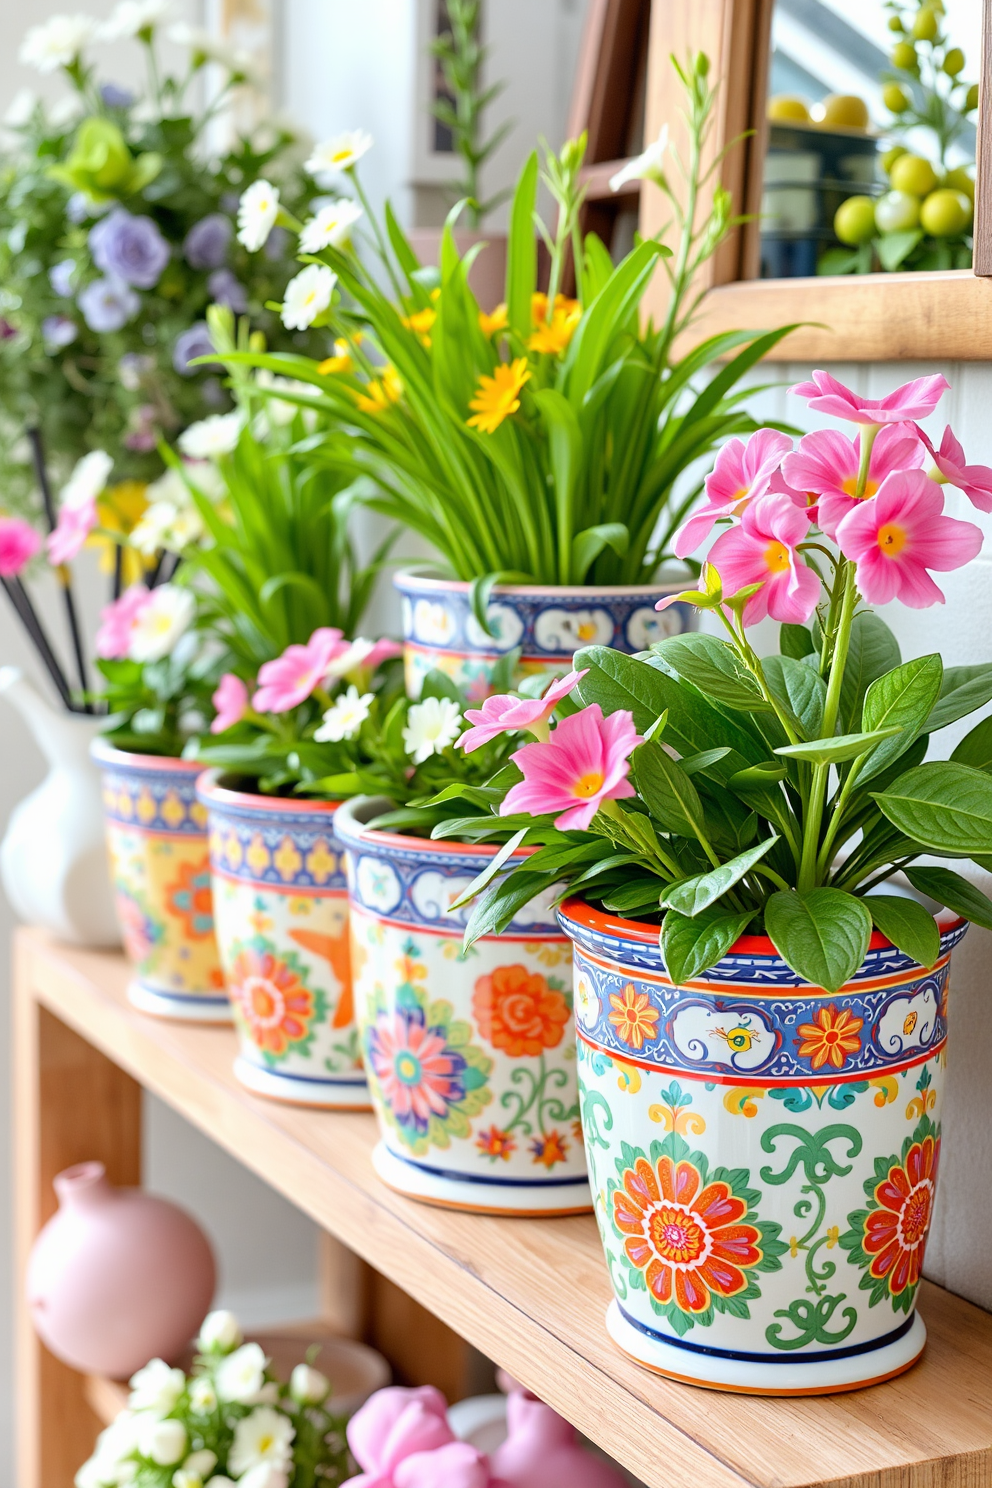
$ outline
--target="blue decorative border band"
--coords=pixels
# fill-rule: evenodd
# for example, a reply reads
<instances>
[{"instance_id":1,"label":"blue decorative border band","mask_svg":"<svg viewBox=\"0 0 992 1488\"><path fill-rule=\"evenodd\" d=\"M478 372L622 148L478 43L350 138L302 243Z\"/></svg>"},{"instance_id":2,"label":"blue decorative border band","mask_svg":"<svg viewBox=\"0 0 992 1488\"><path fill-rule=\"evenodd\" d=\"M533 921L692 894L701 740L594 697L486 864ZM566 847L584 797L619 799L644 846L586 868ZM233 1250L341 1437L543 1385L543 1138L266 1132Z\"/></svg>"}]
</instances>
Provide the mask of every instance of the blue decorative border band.
<instances>
[{"instance_id":1,"label":"blue decorative border band","mask_svg":"<svg viewBox=\"0 0 992 1488\"><path fill-rule=\"evenodd\" d=\"M545 1188L588 1187L588 1178L585 1174L554 1178L534 1179L502 1177L480 1173L468 1173L439 1167L420 1162L398 1153L391 1147L387 1147L390 1157L420 1171L436 1177L470 1183L482 1186L492 1186L508 1188L539 1189Z\"/></svg>"},{"instance_id":2,"label":"blue decorative border band","mask_svg":"<svg viewBox=\"0 0 992 1488\"><path fill-rule=\"evenodd\" d=\"M915 1321L915 1311L911 1311L909 1315L898 1328L878 1338L859 1344L839 1347L834 1349L797 1352L788 1354L740 1351L692 1343L686 1339L660 1332L635 1318L617 1301L617 1307L623 1317L634 1329L653 1340L696 1354L748 1363L802 1364L829 1361L871 1353L896 1342L907 1333Z\"/></svg>"}]
</instances>

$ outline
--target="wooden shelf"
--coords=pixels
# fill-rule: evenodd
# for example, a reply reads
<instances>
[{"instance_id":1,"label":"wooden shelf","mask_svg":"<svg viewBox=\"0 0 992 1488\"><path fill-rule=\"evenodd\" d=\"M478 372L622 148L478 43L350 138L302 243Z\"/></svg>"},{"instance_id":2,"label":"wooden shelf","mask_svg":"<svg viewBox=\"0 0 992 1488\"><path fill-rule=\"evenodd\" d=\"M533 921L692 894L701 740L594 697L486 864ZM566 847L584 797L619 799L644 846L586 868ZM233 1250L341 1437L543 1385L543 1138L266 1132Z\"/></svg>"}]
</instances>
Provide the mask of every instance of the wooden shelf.
<instances>
[{"instance_id":1,"label":"wooden shelf","mask_svg":"<svg viewBox=\"0 0 992 1488\"><path fill-rule=\"evenodd\" d=\"M992 1315L925 1283L920 1304L931 1338L923 1361L903 1377L872 1389L828 1398L775 1400L707 1392L658 1379L625 1358L611 1345L602 1320L611 1293L593 1219L525 1220L483 1218L431 1208L393 1194L376 1180L369 1160L376 1133L371 1116L307 1112L253 1098L232 1077L233 1032L162 1023L131 1010L125 999L126 967L119 956L58 948L36 931L19 936L20 1057L28 1046L24 1032L38 1004L173 1108L546 1401L653 1488L986 1488L992 1481Z\"/></svg>"}]
</instances>

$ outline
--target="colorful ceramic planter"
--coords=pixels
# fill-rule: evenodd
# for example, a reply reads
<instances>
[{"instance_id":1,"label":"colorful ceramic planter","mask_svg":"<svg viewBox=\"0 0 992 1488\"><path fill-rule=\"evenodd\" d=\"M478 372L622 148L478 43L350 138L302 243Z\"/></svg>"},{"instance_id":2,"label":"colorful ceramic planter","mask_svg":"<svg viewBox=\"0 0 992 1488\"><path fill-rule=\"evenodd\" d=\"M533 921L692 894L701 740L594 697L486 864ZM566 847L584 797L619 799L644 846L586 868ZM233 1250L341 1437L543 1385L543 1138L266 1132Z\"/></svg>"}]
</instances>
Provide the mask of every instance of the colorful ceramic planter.
<instances>
[{"instance_id":1,"label":"colorful ceramic planter","mask_svg":"<svg viewBox=\"0 0 992 1488\"><path fill-rule=\"evenodd\" d=\"M370 1109L353 1010L349 946L348 899L341 847L334 833L336 803L266 797L226 788L216 771L209 771L198 782L199 798L209 817L210 850L218 944L240 1045L235 1071L241 1082L257 1093L287 1102L329 1109Z\"/></svg>"},{"instance_id":2,"label":"colorful ceramic planter","mask_svg":"<svg viewBox=\"0 0 992 1488\"><path fill-rule=\"evenodd\" d=\"M472 700L488 697L493 668L506 653L521 647L521 673L568 671L575 650L588 645L604 645L631 654L647 649L653 642L696 627L698 615L690 606L678 603L659 613L654 607L658 599L684 589L684 583L639 587L582 587L498 586L493 588L486 615L492 635L487 635L471 611L470 584L408 572L396 574L393 581L401 596L407 694L418 698L426 674L433 669L445 671Z\"/></svg>"},{"instance_id":3,"label":"colorful ceramic planter","mask_svg":"<svg viewBox=\"0 0 992 1488\"><path fill-rule=\"evenodd\" d=\"M460 947L467 912L448 908L492 856L494 849L437 842L369 830L363 825L390 804L364 798L339 808L337 834L347 849L356 1009L368 1079L382 1137L372 1157L378 1174L389 1186L417 1198L465 1210L520 1215L576 1213L591 1207L578 1113L569 947L549 906L535 900L502 935L481 938L463 960Z\"/></svg>"},{"instance_id":4,"label":"colorful ceramic planter","mask_svg":"<svg viewBox=\"0 0 992 1488\"><path fill-rule=\"evenodd\" d=\"M90 749L102 773L104 810L116 910L126 953L136 970L127 992L132 1003L146 1013L183 1020L229 1023L230 1015L215 938L205 811L196 799L195 782L202 768L193 761L120 752L98 738Z\"/></svg>"},{"instance_id":5,"label":"colorful ceramic planter","mask_svg":"<svg viewBox=\"0 0 992 1488\"><path fill-rule=\"evenodd\" d=\"M661 1374L703 1386L763 1394L815 1394L858 1388L900 1374L921 1355L927 1332L914 1307L934 1199L940 1144L940 1100L944 1080L949 959L968 926L944 913L939 963L926 971L876 933L857 976L834 994L800 982L764 936L744 936L709 973L680 988L667 978L654 928L609 916L573 899L560 910L560 921L574 941L575 1001L583 1127L598 1221L615 1294L606 1323L620 1349Z\"/></svg>"}]
</instances>

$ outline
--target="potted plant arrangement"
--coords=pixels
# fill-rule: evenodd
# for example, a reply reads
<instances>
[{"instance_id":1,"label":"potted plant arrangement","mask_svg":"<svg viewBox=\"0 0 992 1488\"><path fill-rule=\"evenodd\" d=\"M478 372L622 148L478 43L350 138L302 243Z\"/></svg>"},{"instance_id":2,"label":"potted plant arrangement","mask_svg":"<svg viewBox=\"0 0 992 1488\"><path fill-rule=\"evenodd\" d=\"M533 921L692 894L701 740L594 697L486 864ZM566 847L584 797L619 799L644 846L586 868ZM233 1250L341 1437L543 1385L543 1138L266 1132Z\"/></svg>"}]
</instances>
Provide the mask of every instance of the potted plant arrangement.
<instances>
[{"instance_id":1,"label":"potted plant arrangement","mask_svg":"<svg viewBox=\"0 0 992 1488\"><path fill-rule=\"evenodd\" d=\"M259 239L277 222L297 229L305 267L286 291L308 324L332 326L338 342L335 356L319 364L304 357L245 354L244 360L312 387L309 402L334 414L337 431L312 445L313 460L365 471L379 487L367 503L430 542L445 566L444 577L401 574L408 691L416 697L426 671L442 669L472 698L485 697L498 658L519 647L523 671L566 671L577 644L598 640L632 652L690 622L692 610L683 603L659 618L653 602L673 588L656 582L674 531L697 494L677 483L724 436L754 430L738 382L783 333L725 335L705 341L679 362L671 361L673 343L692 318L692 275L732 227L727 194L715 187L709 209L698 207L708 180L698 161L715 101L702 57L684 75L691 129L690 198L675 255L657 241L642 242L616 267L595 234L579 241L581 140L548 157L544 179L559 207L554 235L542 227L551 257L549 292L537 293L534 223L539 161L533 154L520 175L511 210L505 304L483 313L468 283L471 254L461 258L448 224L439 271L422 269L388 206L383 227L367 209L382 267L374 274L336 245L333 225L294 223L286 213L258 218ZM672 274L672 297L664 325L641 329L638 317L642 296L660 261ZM371 140L331 141L316 152L337 159L364 204L357 164ZM633 166L667 190L662 141ZM561 295L568 256L576 266L577 299ZM698 392L693 382L717 358L730 359Z\"/></svg>"},{"instance_id":2,"label":"potted plant arrangement","mask_svg":"<svg viewBox=\"0 0 992 1488\"><path fill-rule=\"evenodd\" d=\"M683 535L698 544L720 527L697 589L684 595L719 631L664 638L639 658L595 646L576 655L584 676L550 736L542 724L483 794L460 792L458 820L436 822L435 835L504 843L480 888L466 938L500 929L534 894L568 896L558 914L575 947L575 995L583 1126L600 1229L615 1294L607 1326L623 1350L660 1373L718 1388L780 1394L847 1390L898 1374L921 1354L926 1331L914 1308L935 1192L946 1050L949 959L971 920L992 928L992 902L942 859L989 862L992 832L987 719L965 736L947 760L925 760L931 736L992 699L992 666L944 669L937 653L902 662L894 636L868 605L896 600L919 609L943 600L932 575L966 564L983 543L977 526L944 515L942 483L954 484L982 511L992 508L992 469L968 465L949 432L937 454L916 422L932 413L947 383L940 375L920 378L876 401L861 398L821 371L794 390L816 411L856 425L855 439L832 429L809 434L775 458L770 489L712 490ZM758 658L748 628L767 615L780 622L781 655ZM521 728L516 698L489 699L491 727ZM531 845L527 863L500 877L498 866Z\"/></svg>"}]
</instances>

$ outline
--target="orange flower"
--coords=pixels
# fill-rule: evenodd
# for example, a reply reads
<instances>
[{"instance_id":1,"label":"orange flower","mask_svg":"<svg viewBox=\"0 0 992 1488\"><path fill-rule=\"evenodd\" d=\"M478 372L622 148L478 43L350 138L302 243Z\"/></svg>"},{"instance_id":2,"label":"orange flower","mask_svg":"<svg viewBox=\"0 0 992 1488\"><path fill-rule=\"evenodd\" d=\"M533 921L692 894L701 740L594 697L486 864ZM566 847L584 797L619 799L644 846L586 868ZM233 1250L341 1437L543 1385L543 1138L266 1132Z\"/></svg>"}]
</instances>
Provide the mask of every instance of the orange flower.
<instances>
[{"instance_id":1,"label":"orange flower","mask_svg":"<svg viewBox=\"0 0 992 1488\"><path fill-rule=\"evenodd\" d=\"M566 1161L567 1151L567 1140L557 1131L553 1129L550 1133L545 1133L531 1141L530 1148L533 1155L533 1162L544 1166L549 1170L558 1163Z\"/></svg>"},{"instance_id":2,"label":"orange flower","mask_svg":"<svg viewBox=\"0 0 992 1488\"><path fill-rule=\"evenodd\" d=\"M480 310L478 318L479 326L484 336L489 337L496 333L505 329L508 324L508 312L506 303L499 303L490 314Z\"/></svg>"},{"instance_id":3,"label":"orange flower","mask_svg":"<svg viewBox=\"0 0 992 1488\"><path fill-rule=\"evenodd\" d=\"M401 380L392 365L386 365L380 378L371 380L367 385L365 394L355 393L357 406L360 410L370 413L381 413L401 398L403 389Z\"/></svg>"},{"instance_id":4,"label":"orange flower","mask_svg":"<svg viewBox=\"0 0 992 1488\"><path fill-rule=\"evenodd\" d=\"M863 1020L853 1016L849 1010L838 1011L834 1004L819 1011L816 1022L800 1025L797 1030L803 1042L796 1040L800 1057L810 1058L812 1070L818 1070L828 1063L836 1069L841 1069L849 1056L858 1052L860 1048L860 1031L863 1026Z\"/></svg>"},{"instance_id":5,"label":"orange flower","mask_svg":"<svg viewBox=\"0 0 992 1488\"><path fill-rule=\"evenodd\" d=\"M166 888L166 901L170 913L182 921L185 934L191 940L201 940L213 936L214 930L212 895L209 858L205 856L197 863L186 862L180 866L177 879Z\"/></svg>"},{"instance_id":6,"label":"orange flower","mask_svg":"<svg viewBox=\"0 0 992 1488\"><path fill-rule=\"evenodd\" d=\"M508 364L501 363L497 365L492 376L481 375L475 397L470 401L469 406L476 413L466 421L469 427L477 427L481 432L494 433L506 418L520 409L519 393L531 374L527 367L526 359L521 357Z\"/></svg>"},{"instance_id":7,"label":"orange flower","mask_svg":"<svg viewBox=\"0 0 992 1488\"><path fill-rule=\"evenodd\" d=\"M624 1042L637 1050L641 1049L645 1041L653 1041L657 1036L658 1009L651 1008L649 994L636 992L633 983L628 983L621 994L610 994L610 1003L614 1011L610 1013L608 1021L616 1028L618 1037Z\"/></svg>"},{"instance_id":8,"label":"orange flower","mask_svg":"<svg viewBox=\"0 0 992 1488\"><path fill-rule=\"evenodd\" d=\"M436 311L429 306L401 319L404 327L414 332L419 338L424 346L429 348L431 341L429 333L436 320Z\"/></svg>"},{"instance_id":9,"label":"orange flower","mask_svg":"<svg viewBox=\"0 0 992 1488\"><path fill-rule=\"evenodd\" d=\"M509 1160L510 1156L516 1149L516 1142L509 1132L504 1131L493 1125L488 1131L480 1132L476 1140L476 1145L483 1154L495 1159Z\"/></svg>"},{"instance_id":10,"label":"orange flower","mask_svg":"<svg viewBox=\"0 0 992 1488\"><path fill-rule=\"evenodd\" d=\"M473 996L473 1012L482 1036L512 1057L534 1056L559 1044L570 1015L568 1005L562 992L550 987L542 975L530 972L521 963L497 968L490 974L476 980Z\"/></svg>"},{"instance_id":11,"label":"orange flower","mask_svg":"<svg viewBox=\"0 0 992 1488\"><path fill-rule=\"evenodd\" d=\"M527 344L529 350L539 353L558 355L566 349L582 317L582 308L580 302L557 295L552 315L548 321L546 296L534 296L545 301L543 312L540 317L534 316L535 329Z\"/></svg>"},{"instance_id":12,"label":"orange flower","mask_svg":"<svg viewBox=\"0 0 992 1488\"><path fill-rule=\"evenodd\" d=\"M903 1163L893 1162L886 1176L875 1188L874 1197L879 1207L867 1213L864 1220L863 1249L871 1257L870 1274L885 1283L894 1297L919 1283L933 1207L941 1140L929 1135L911 1146Z\"/></svg>"},{"instance_id":13,"label":"orange flower","mask_svg":"<svg viewBox=\"0 0 992 1488\"><path fill-rule=\"evenodd\" d=\"M243 1017L252 1041L264 1052L278 1057L285 1054L290 1044L297 1043L308 1037L315 1010L313 996L290 967L269 952L245 949L236 957L228 979L229 995Z\"/></svg>"}]
</instances>

